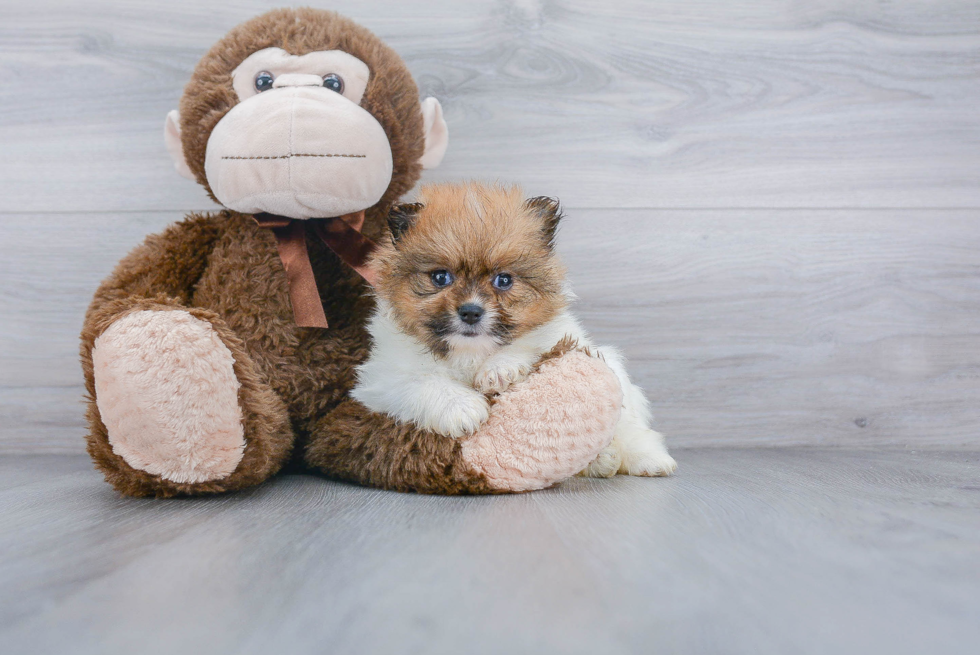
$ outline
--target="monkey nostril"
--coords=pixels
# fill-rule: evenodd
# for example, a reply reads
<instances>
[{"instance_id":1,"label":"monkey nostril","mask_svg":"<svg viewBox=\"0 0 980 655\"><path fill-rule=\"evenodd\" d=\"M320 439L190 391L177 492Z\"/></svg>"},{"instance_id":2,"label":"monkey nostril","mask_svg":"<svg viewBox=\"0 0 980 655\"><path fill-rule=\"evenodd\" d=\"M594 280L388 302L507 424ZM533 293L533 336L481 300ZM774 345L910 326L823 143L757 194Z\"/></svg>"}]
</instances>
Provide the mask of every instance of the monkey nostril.
<instances>
[{"instance_id":1,"label":"monkey nostril","mask_svg":"<svg viewBox=\"0 0 980 655\"><path fill-rule=\"evenodd\" d=\"M484 313L484 309L479 305L471 303L467 303L458 308L458 314L461 320L469 325L474 325L480 321Z\"/></svg>"}]
</instances>

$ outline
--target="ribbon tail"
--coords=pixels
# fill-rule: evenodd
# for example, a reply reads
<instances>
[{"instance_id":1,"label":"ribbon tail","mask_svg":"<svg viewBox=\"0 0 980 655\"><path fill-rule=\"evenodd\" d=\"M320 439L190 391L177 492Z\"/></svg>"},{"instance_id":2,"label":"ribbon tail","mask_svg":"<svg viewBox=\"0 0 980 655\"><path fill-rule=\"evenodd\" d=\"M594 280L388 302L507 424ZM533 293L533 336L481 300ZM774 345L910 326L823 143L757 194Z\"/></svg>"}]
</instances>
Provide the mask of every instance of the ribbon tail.
<instances>
[{"instance_id":1,"label":"ribbon tail","mask_svg":"<svg viewBox=\"0 0 980 655\"><path fill-rule=\"evenodd\" d=\"M304 227L302 221L294 220L285 225L272 228L277 244L279 255L286 272L295 323L301 327L328 328L327 322L307 250Z\"/></svg>"},{"instance_id":2,"label":"ribbon tail","mask_svg":"<svg viewBox=\"0 0 980 655\"><path fill-rule=\"evenodd\" d=\"M314 226L316 232L323 242L345 263L353 269L373 287L377 278L375 271L366 265L369 257L377 245L361 233L359 229L364 220L364 211L357 213L329 219L316 220Z\"/></svg>"}]
</instances>

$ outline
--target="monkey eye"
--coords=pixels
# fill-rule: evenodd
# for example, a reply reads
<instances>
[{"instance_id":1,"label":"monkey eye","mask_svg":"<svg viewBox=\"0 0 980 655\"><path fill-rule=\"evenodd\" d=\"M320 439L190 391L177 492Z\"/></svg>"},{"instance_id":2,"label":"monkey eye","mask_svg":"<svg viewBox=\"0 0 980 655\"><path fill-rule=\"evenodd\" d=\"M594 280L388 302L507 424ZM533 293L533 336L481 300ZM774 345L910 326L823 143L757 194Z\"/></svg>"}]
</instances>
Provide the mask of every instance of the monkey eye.
<instances>
[{"instance_id":1,"label":"monkey eye","mask_svg":"<svg viewBox=\"0 0 980 655\"><path fill-rule=\"evenodd\" d=\"M493 285L496 289L504 291L509 290L513 285L513 276L508 273L499 273L494 278L492 282Z\"/></svg>"},{"instance_id":2,"label":"monkey eye","mask_svg":"<svg viewBox=\"0 0 980 655\"><path fill-rule=\"evenodd\" d=\"M272 89L275 77L270 72L266 71L262 71L257 74L255 78L254 85L256 91L261 92Z\"/></svg>"},{"instance_id":3,"label":"monkey eye","mask_svg":"<svg viewBox=\"0 0 980 655\"><path fill-rule=\"evenodd\" d=\"M337 74L332 73L324 76L323 79L323 87L339 93L343 93L344 87L343 79Z\"/></svg>"},{"instance_id":4,"label":"monkey eye","mask_svg":"<svg viewBox=\"0 0 980 655\"><path fill-rule=\"evenodd\" d=\"M449 286L454 280L453 274L446 270L438 270L431 273L430 277L434 286L438 288L444 288Z\"/></svg>"}]
</instances>

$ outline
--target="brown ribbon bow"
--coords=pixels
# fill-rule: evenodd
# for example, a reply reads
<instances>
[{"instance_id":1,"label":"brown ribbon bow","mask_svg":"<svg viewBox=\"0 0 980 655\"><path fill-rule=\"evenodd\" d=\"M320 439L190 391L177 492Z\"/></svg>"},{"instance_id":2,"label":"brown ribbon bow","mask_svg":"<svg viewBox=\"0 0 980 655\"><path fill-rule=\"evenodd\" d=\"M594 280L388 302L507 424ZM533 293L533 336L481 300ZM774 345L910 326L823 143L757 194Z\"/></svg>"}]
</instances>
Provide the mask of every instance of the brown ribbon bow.
<instances>
[{"instance_id":1,"label":"brown ribbon bow","mask_svg":"<svg viewBox=\"0 0 980 655\"><path fill-rule=\"evenodd\" d=\"M280 257L286 272L295 323L301 327L328 327L307 250L304 225L306 221L260 212L253 217L260 227L271 229L275 236ZM318 236L341 260L350 266L371 285L375 285L375 274L366 264L368 257L377 245L360 232L365 219L365 211L358 212L337 217L320 219L310 219Z\"/></svg>"}]
</instances>

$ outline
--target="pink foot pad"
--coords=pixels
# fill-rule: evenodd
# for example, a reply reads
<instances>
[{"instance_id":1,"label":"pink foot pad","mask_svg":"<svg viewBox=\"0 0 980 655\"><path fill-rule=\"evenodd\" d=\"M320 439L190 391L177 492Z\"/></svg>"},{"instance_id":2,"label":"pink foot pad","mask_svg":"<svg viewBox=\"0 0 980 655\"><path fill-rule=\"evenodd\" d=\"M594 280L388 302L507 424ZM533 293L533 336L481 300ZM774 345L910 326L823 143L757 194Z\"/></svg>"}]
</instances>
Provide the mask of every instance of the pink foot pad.
<instances>
[{"instance_id":1,"label":"pink foot pad","mask_svg":"<svg viewBox=\"0 0 980 655\"><path fill-rule=\"evenodd\" d=\"M475 470L483 474L494 488L503 491L526 491L544 488L574 475L586 467L612 439L622 406L622 391L614 373L601 361L577 350L546 362L528 378L497 398L489 419L477 433L462 443L463 458Z\"/></svg>"},{"instance_id":2,"label":"pink foot pad","mask_svg":"<svg viewBox=\"0 0 980 655\"><path fill-rule=\"evenodd\" d=\"M178 483L195 483L222 479L233 473L243 456L245 445L241 411L238 401L239 382L234 373L232 355L209 324L183 311L156 311L144 310L131 313L112 323L96 341L93 356L97 405L113 451L133 467Z\"/></svg>"}]
</instances>

